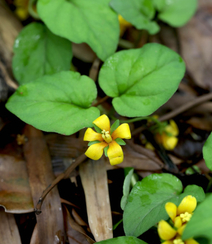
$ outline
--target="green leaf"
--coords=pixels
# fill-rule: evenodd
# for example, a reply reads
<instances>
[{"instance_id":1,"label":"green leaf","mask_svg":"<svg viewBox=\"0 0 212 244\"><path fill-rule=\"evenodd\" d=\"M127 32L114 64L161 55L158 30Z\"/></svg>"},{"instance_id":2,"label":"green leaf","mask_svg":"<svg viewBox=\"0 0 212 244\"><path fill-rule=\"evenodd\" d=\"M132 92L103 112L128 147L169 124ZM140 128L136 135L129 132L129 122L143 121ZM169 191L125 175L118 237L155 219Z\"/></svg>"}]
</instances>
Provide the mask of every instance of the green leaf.
<instances>
[{"instance_id":1,"label":"green leaf","mask_svg":"<svg viewBox=\"0 0 212 244\"><path fill-rule=\"evenodd\" d=\"M52 0L39 0L37 6L38 13L41 18L51 31L57 35L61 36L70 40L76 43L80 43L85 42L90 45L100 59L104 60L108 57L114 53L117 47L119 38L119 24L117 15L109 6L109 0L88 0L62 0L58 1Z\"/></svg>"},{"instance_id":2,"label":"green leaf","mask_svg":"<svg viewBox=\"0 0 212 244\"><path fill-rule=\"evenodd\" d=\"M93 126L95 129L97 133L101 133L103 131L101 129L94 124L93 125Z\"/></svg>"},{"instance_id":3,"label":"green leaf","mask_svg":"<svg viewBox=\"0 0 212 244\"><path fill-rule=\"evenodd\" d=\"M160 28L159 28L158 24L154 21L150 21L154 18L155 14L155 9L153 5L152 0L111 0L110 5L114 10L118 13L126 20L136 27L138 29L143 29L147 30L150 34L154 34L158 32Z\"/></svg>"},{"instance_id":4,"label":"green leaf","mask_svg":"<svg viewBox=\"0 0 212 244\"><path fill-rule=\"evenodd\" d=\"M155 6L159 12L158 18L171 25L171 26L178 27L182 26L187 23L192 16L193 16L197 8L197 0L174 0L170 1L162 0L154 0L153 2Z\"/></svg>"},{"instance_id":5,"label":"green leaf","mask_svg":"<svg viewBox=\"0 0 212 244\"><path fill-rule=\"evenodd\" d=\"M113 230L115 230L123 221L123 219L121 219L121 220L117 222L117 223L113 225Z\"/></svg>"},{"instance_id":6,"label":"green leaf","mask_svg":"<svg viewBox=\"0 0 212 244\"><path fill-rule=\"evenodd\" d=\"M212 133L211 133L208 138L203 147L203 157L205 161L207 167L211 170L212 170L212 152L211 154L212 150Z\"/></svg>"},{"instance_id":7,"label":"green leaf","mask_svg":"<svg viewBox=\"0 0 212 244\"><path fill-rule=\"evenodd\" d=\"M115 141L120 145L126 145L125 141L120 138L116 138Z\"/></svg>"},{"instance_id":8,"label":"green leaf","mask_svg":"<svg viewBox=\"0 0 212 244\"><path fill-rule=\"evenodd\" d=\"M47 75L37 79L33 82L20 86L12 96L11 96L6 105L7 109L24 121L43 131L51 132L55 132L67 135L72 134L85 127L92 127L92 123L100 114L98 109L94 107L90 107L92 102L97 97L97 90L93 80L86 76L82 76L78 73L69 71L65 71L51 75Z\"/></svg>"},{"instance_id":9,"label":"green leaf","mask_svg":"<svg viewBox=\"0 0 212 244\"><path fill-rule=\"evenodd\" d=\"M98 242L95 243L106 244L147 244L147 243L139 239L132 236L123 236L115 238L102 241Z\"/></svg>"},{"instance_id":10,"label":"green leaf","mask_svg":"<svg viewBox=\"0 0 212 244\"><path fill-rule=\"evenodd\" d=\"M197 200L197 202L202 202L205 198L205 194L203 189L201 189L203 188L196 185L189 185L184 189L184 193L180 195L179 201L181 201L185 196L190 195L194 196Z\"/></svg>"},{"instance_id":11,"label":"green leaf","mask_svg":"<svg viewBox=\"0 0 212 244\"><path fill-rule=\"evenodd\" d=\"M100 143L101 142L97 140L95 141L90 141L88 144L88 146L90 146L94 144Z\"/></svg>"},{"instance_id":12,"label":"green leaf","mask_svg":"<svg viewBox=\"0 0 212 244\"><path fill-rule=\"evenodd\" d=\"M108 152L109 144L108 146L104 148L104 153L106 157L108 157L107 150Z\"/></svg>"},{"instance_id":13,"label":"green leaf","mask_svg":"<svg viewBox=\"0 0 212 244\"><path fill-rule=\"evenodd\" d=\"M113 124L110 129L110 134L111 134L119 127L120 123L119 119L118 121L117 119Z\"/></svg>"},{"instance_id":14,"label":"green leaf","mask_svg":"<svg viewBox=\"0 0 212 244\"><path fill-rule=\"evenodd\" d=\"M183 240L190 239L188 238L204 237L208 238L210 241L211 244L212 242L212 198L212 194L210 193L203 202L199 204L193 214L191 219L187 224L182 236Z\"/></svg>"},{"instance_id":15,"label":"green leaf","mask_svg":"<svg viewBox=\"0 0 212 244\"><path fill-rule=\"evenodd\" d=\"M62 71L70 70L72 56L72 52L71 43L67 40L55 35L49 31L47 27L42 24L38 23L31 23L24 28L19 34L15 41L14 48L14 56L12 62L13 73L19 84L24 84L32 81L47 74L53 74Z\"/></svg>"},{"instance_id":16,"label":"green leaf","mask_svg":"<svg viewBox=\"0 0 212 244\"><path fill-rule=\"evenodd\" d=\"M134 171L134 169L131 169L128 173L124 180L123 189L123 195L121 201L121 208L123 211L126 205L127 201L127 200L130 190L131 179Z\"/></svg>"},{"instance_id":17,"label":"green leaf","mask_svg":"<svg viewBox=\"0 0 212 244\"><path fill-rule=\"evenodd\" d=\"M174 93L176 91L185 71L185 65L181 57L176 53L170 49L162 45L154 43L144 45L141 49L124 50L116 53L106 60L100 71L99 80L100 86L107 95L114 98L112 102L115 109L120 115L124 116L133 117L146 116L151 114L167 101Z\"/></svg>"},{"instance_id":18,"label":"green leaf","mask_svg":"<svg viewBox=\"0 0 212 244\"><path fill-rule=\"evenodd\" d=\"M137 182L137 183L133 188L129 196L128 197L128 201L125 207L123 217L125 235L129 236L139 236L162 219L167 219L168 216L165 210L165 203L171 201L178 205L179 199L179 195L182 190L182 184L180 180L176 177L170 174L163 173L165 174L152 174L144 178L141 182Z\"/></svg>"}]
</instances>

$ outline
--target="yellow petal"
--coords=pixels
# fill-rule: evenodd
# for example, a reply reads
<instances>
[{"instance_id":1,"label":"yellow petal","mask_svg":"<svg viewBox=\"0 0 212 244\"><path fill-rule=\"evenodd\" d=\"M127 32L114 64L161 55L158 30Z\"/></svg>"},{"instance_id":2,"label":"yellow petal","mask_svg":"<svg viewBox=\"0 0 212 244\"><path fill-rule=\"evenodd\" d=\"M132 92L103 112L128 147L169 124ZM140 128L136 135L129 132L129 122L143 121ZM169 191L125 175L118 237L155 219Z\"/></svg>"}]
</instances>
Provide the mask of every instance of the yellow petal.
<instances>
[{"instance_id":1,"label":"yellow petal","mask_svg":"<svg viewBox=\"0 0 212 244\"><path fill-rule=\"evenodd\" d=\"M196 198L190 195L189 195L185 197L184 197L179 206L178 205L177 214L178 215L185 212L191 213L195 210L197 203L197 202Z\"/></svg>"},{"instance_id":2,"label":"yellow petal","mask_svg":"<svg viewBox=\"0 0 212 244\"><path fill-rule=\"evenodd\" d=\"M102 135L101 134L94 131L93 129L89 128L88 128L85 133L84 138L83 140L86 141L94 141L98 140L99 141L103 141Z\"/></svg>"},{"instance_id":3,"label":"yellow petal","mask_svg":"<svg viewBox=\"0 0 212 244\"><path fill-rule=\"evenodd\" d=\"M174 227L178 229L182 226L182 221L180 216L177 216L174 220Z\"/></svg>"},{"instance_id":4,"label":"yellow petal","mask_svg":"<svg viewBox=\"0 0 212 244\"><path fill-rule=\"evenodd\" d=\"M177 136L179 134L179 130L177 125L174 120L170 120L169 124L170 122L170 124L166 126L165 131L169 133L173 136Z\"/></svg>"},{"instance_id":5,"label":"yellow petal","mask_svg":"<svg viewBox=\"0 0 212 244\"><path fill-rule=\"evenodd\" d=\"M171 137L165 134L163 134L162 137L163 145L166 150L173 150L176 146L178 142L178 138L177 138L173 136L171 136Z\"/></svg>"},{"instance_id":6,"label":"yellow petal","mask_svg":"<svg viewBox=\"0 0 212 244\"><path fill-rule=\"evenodd\" d=\"M99 117L95 120L93 121L93 125L94 124L102 130L109 131L110 133L110 121L108 117L106 116L108 115L103 114L105 115L103 115Z\"/></svg>"},{"instance_id":7,"label":"yellow petal","mask_svg":"<svg viewBox=\"0 0 212 244\"><path fill-rule=\"evenodd\" d=\"M171 241L164 241L166 242L162 242L162 244L173 244L173 242Z\"/></svg>"},{"instance_id":8,"label":"yellow petal","mask_svg":"<svg viewBox=\"0 0 212 244\"><path fill-rule=\"evenodd\" d=\"M198 242L193 239L189 239L185 241L185 244L200 244Z\"/></svg>"},{"instance_id":9,"label":"yellow petal","mask_svg":"<svg viewBox=\"0 0 212 244\"><path fill-rule=\"evenodd\" d=\"M103 153L103 150L108 144L104 142L100 142L102 143L97 143L90 146L85 153L86 156L94 160L96 160L100 159Z\"/></svg>"},{"instance_id":10,"label":"yellow petal","mask_svg":"<svg viewBox=\"0 0 212 244\"><path fill-rule=\"evenodd\" d=\"M107 152L108 158L109 156L110 163L111 165L115 165L123 162L123 152L121 147L116 141L112 141L109 145L109 147Z\"/></svg>"},{"instance_id":11,"label":"yellow petal","mask_svg":"<svg viewBox=\"0 0 212 244\"><path fill-rule=\"evenodd\" d=\"M124 123L120 125L112 134L113 141L114 140L117 138L126 139L131 139L131 134L129 126L127 123Z\"/></svg>"},{"instance_id":12,"label":"yellow petal","mask_svg":"<svg viewBox=\"0 0 212 244\"><path fill-rule=\"evenodd\" d=\"M167 213L172 220L173 222L177 214L177 207L174 203L170 202L168 202L165 204L165 208Z\"/></svg>"},{"instance_id":13,"label":"yellow petal","mask_svg":"<svg viewBox=\"0 0 212 244\"><path fill-rule=\"evenodd\" d=\"M186 226L186 224L182 225L180 228L179 227L177 231L180 236L182 235L184 230Z\"/></svg>"},{"instance_id":14,"label":"yellow petal","mask_svg":"<svg viewBox=\"0 0 212 244\"><path fill-rule=\"evenodd\" d=\"M178 233L166 222L167 221L161 220L158 225L158 233L161 239L166 240L170 240L175 237L175 235Z\"/></svg>"}]
</instances>

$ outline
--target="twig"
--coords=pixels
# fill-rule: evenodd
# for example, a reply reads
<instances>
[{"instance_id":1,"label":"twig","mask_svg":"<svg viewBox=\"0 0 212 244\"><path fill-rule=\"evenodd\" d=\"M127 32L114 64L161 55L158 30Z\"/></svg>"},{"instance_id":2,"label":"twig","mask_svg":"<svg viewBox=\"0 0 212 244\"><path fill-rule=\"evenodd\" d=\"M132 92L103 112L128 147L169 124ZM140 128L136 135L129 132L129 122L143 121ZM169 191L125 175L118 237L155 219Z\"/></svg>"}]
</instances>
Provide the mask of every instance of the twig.
<instances>
[{"instance_id":1,"label":"twig","mask_svg":"<svg viewBox=\"0 0 212 244\"><path fill-rule=\"evenodd\" d=\"M35 210L35 212L38 216L41 212L41 207L44 200L48 193L63 179L68 178L71 172L81 163L87 158L85 155L86 154L81 154L76 160L76 161L67 168L65 172L61 173L48 187L44 190L37 204Z\"/></svg>"},{"instance_id":2,"label":"twig","mask_svg":"<svg viewBox=\"0 0 212 244\"><path fill-rule=\"evenodd\" d=\"M100 104L106 101L109 97L110 96L106 96L102 98L97 102L93 105L91 106L96 107Z\"/></svg>"},{"instance_id":3,"label":"twig","mask_svg":"<svg viewBox=\"0 0 212 244\"><path fill-rule=\"evenodd\" d=\"M176 109L160 117L158 120L162 122L163 121L169 120L182 113L200 104L212 99L212 93L208 93L210 94L203 95L198 97L191 101L186 104L184 104ZM145 129L146 129L146 126L142 126L136 129L132 132L132 135L135 135L141 132Z\"/></svg>"}]
</instances>

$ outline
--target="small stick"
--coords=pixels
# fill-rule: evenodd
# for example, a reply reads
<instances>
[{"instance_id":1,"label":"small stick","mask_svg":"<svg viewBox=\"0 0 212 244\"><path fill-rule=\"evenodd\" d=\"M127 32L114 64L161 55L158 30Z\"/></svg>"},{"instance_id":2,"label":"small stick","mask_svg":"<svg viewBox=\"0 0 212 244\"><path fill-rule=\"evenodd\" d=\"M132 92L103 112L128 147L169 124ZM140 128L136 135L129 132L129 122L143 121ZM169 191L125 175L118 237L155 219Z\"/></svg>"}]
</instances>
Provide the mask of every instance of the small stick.
<instances>
[{"instance_id":1,"label":"small stick","mask_svg":"<svg viewBox=\"0 0 212 244\"><path fill-rule=\"evenodd\" d=\"M35 213L38 215L42 212L41 209L42 204L45 198L50 191L63 179L68 178L71 172L81 163L87 158L85 155L86 154L81 154L76 160L76 161L67 168L65 172L61 173L43 192L40 198L39 199L35 209Z\"/></svg>"}]
</instances>

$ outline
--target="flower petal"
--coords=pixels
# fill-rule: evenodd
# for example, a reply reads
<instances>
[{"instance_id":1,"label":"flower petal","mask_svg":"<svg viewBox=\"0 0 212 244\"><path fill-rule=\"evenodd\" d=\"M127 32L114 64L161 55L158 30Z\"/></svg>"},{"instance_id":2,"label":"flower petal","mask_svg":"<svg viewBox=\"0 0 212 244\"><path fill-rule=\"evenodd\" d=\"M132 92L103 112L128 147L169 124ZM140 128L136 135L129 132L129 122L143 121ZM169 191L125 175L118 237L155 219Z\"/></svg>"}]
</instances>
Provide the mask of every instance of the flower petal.
<instances>
[{"instance_id":1,"label":"flower petal","mask_svg":"<svg viewBox=\"0 0 212 244\"><path fill-rule=\"evenodd\" d=\"M114 140L117 138L126 139L131 139L131 134L129 126L127 123L124 123L120 125L112 134L113 141Z\"/></svg>"},{"instance_id":2,"label":"flower petal","mask_svg":"<svg viewBox=\"0 0 212 244\"><path fill-rule=\"evenodd\" d=\"M105 115L103 115L99 117L95 120L93 121L93 125L94 124L102 130L109 131L110 133L110 121L108 117L106 116L108 115L103 114Z\"/></svg>"},{"instance_id":3,"label":"flower petal","mask_svg":"<svg viewBox=\"0 0 212 244\"><path fill-rule=\"evenodd\" d=\"M102 135L101 134L94 131L93 129L89 128L88 128L85 133L84 138L83 140L86 141L93 141L97 140L99 141L103 141Z\"/></svg>"},{"instance_id":4,"label":"flower petal","mask_svg":"<svg viewBox=\"0 0 212 244\"><path fill-rule=\"evenodd\" d=\"M186 224L182 225L180 228L179 227L177 231L180 236L182 236L184 230L186 226Z\"/></svg>"},{"instance_id":5,"label":"flower petal","mask_svg":"<svg viewBox=\"0 0 212 244\"><path fill-rule=\"evenodd\" d=\"M178 138L174 136L171 136L171 137L167 135L164 133L162 136L162 140L164 148L167 150L173 150L176 146L178 142Z\"/></svg>"},{"instance_id":6,"label":"flower petal","mask_svg":"<svg viewBox=\"0 0 212 244\"><path fill-rule=\"evenodd\" d=\"M179 206L178 205L177 214L178 215L185 212L191 213L195 210L197 203L197 202L196 198L191 195L187 195L189 196L184 197Z\"/></svg>"},{"instance_id":7,"label":"flower petal","mask_svg":"<svg viewBox=\"0 0 212 244\"><path fill-rule=\"evenodd\" d=\"M100 142L102 143L97 143L90 146L85 153L86 156L94 160L96 160L100 159L103 153L103 149L107 146L108 146L108 144L104 142Z\"/></svg>"},{"instance_id":8,"label":"flower petal","mask_svg":"<svg viewBox=\"0 0 212 244\"><path fill-rule=\"evenodd\" d=\"M161 239L166 240L170 240L175 237L176 233L177 234L176 230L173 229L166 221L162 220L158 223L158 233Z\"/></svg>"},{"instance_id":9,"label":"flower petal","mask_svg":"<svg viewBox=\"0 0 212 244\"><path fill-rule=\"evenodd\" d=\"M178 229L182 226L182 221L180 216L177 216L174 220L174 227Z\"/></svg>"},{"instance_id":10,"label":"flower petal","mask_svg":"<svg viewBox=\"0 0 212 244\"><path fill-rule=\"evenodd\" d=\"M162 242L162 244L173 244L173 241L164 241L166 242Z\"/></svg>"},{"instance_id":11,"label":"flower petal","mask_svg":"<svg viewBox=\"0 0 212 244\"><path fill-rule=\"evenodd\" d=\"M198 242L193 239L189 239L185 241L185 244L200 244Z\"/></svg>"},{"instance_id":12,"label":"flower petal","mask_svg":"<svg viewBox=\"0 0 212 244\"><path fill-rule=\"evenodd\" d=\"M173 222L177 214L177 207L174 203L170 202L168 202L165 204L165 208L167 213L172 220Z\"/></svg>"},{"instance_id":13,"label":"flower petal","mask_svg":"<svg viewBox=\"0 0 212 244\"><path fill-rule=\"evenodd\" d=\"M179 130L177 125L174 120L170 120L169 122L170 124L166 126L165 131L169 133L173 136L177 136L179 134Z\"/></svg>"},{"instance_id":14,"label":"flower petal","mask_svg":"<svg viewBox=\"0 0 212 244\"><path fill-rule=\"evenodd\" d=\"M123 152L121 147L116 141L112 141L109 145L109 150L108 148L107 154L109 158L110 162L111 165L115 165L120 163L123 162Z\"/></svg>"}]
</instances>

